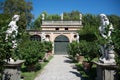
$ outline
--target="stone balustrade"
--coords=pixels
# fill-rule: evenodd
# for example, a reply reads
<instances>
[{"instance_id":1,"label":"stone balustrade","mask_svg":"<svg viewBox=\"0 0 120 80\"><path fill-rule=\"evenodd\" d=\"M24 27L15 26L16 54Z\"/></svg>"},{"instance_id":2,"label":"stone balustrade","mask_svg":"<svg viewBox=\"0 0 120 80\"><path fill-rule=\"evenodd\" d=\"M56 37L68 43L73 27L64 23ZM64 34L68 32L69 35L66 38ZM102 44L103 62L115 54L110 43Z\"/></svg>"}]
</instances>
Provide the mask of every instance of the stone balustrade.
<instances>
[{"instance_id":1,"label":"stone balustrade","mask_svg":"<svg viewBox=\"0 0 120 80\"><path fill-rule=\"evenodd\" d=\"M82 25L82 21L42 21L42 25Z\"/></svg>"}]
</instances>

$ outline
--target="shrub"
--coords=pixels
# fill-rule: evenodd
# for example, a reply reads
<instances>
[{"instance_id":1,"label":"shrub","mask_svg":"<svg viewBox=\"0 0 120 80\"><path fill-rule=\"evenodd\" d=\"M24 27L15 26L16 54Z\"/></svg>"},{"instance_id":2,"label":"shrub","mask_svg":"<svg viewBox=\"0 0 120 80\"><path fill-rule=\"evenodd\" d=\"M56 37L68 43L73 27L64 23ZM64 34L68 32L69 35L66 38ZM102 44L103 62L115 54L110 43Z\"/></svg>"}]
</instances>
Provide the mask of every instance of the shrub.
<instances>
[{"instance_id":1,"label":"shrub","mask_svg":"<svg viewBox=\"0 0 120 80\"><path fill-rule=\"evenodd\" d=\"M35 69L35 65L37 64L39 59L43 59L43 58L45 54L45 45L44 47L43 43L36 41L26 41L28 42L23 43L25 44L19 45L19 50L18 48L19 52L19 57L24 60L25 60L25 66L27 66L27 68L31 69L29 70L34 70Z\"/></svg>"},{"instance_id":2,"label":"shrub","mask_svg":"<svg viewBox=\"0 0 120 80\"><path fill-rule=\"evenodd\" d=\"M52 46L52 42L45 41L44 43L43 41L43 43L45 47L45 51L47 52L51 52L53 47Z\"/></svg>"},{"instance_id":3,"label":"shrub","mask_svg":"<svg viewBox=\"0 0 120 80\"><path fill-rule=\"evenodd\" d=\"M73 57L75 57L76 54L80 54L80 52L79 43L78 43L75 41L74 41L68 45L68 54L72 56Z\"/></svg>"},{"instance_id":4,"label":"shrub","mask_svg":"<svg viewBox=\"0 0 120 80\"><path fill-rule=\"evenodd\" d=\"M80 37L79 46L81 53L84 54L84 55L87 59L88 62L91 62L94 58L98 56L99 52L99 43L98 45L99 41L98 43L98 37L99 33L98 32L98 28L94 26L86 25L88 26L82 27L84 28L80 30L79 33Z\"/></svg>"},{"instance_id":5,"label":"shrub","mask_svg":"<svg viewBox=\"0 0 120 80\"><path fill-rule=\"evenodd\" d=\"M119 36L120 32L120 29L116 29L113 34L112 37L112 41L113 39L115 49L114 49L116 53L116 59L115 57L116 61L118 67L117 72L117 79L119 80L120 78L120 34Z\"/></svg>"},{"instance_id":6,"label":"shrub","mask_svg":"<svg viewBox=\"0 0 120 80\"><path fill-rule=\"evenodd\" d=\"M11 46L11 44L12 43L8 42L5 41L6 31L8 27L7 25L9 24L10 20L10 16L5 14L0 14L0 80L1 80L2 76L1 76L4 70L4 62L5 64L4 60L7 59L8 61L11 56L12 58L12 54L13 50ZM10 38L10 40L11 40L11 39Z\"/></svg>"},{"instance_id":7,"label":"shrub","mask_svg":"<svg viewBox=\"0 0 120 80\"><path fill-rule=\"evenodd\" d=\"M83 40L79 42L81 43L79 44L81 53L84 54L84 55L88 62L91 62L94 58L98 56L99 51L99 47L98 47L97 43L93 42L88 42Z\"/></svg>"}]
</instances>

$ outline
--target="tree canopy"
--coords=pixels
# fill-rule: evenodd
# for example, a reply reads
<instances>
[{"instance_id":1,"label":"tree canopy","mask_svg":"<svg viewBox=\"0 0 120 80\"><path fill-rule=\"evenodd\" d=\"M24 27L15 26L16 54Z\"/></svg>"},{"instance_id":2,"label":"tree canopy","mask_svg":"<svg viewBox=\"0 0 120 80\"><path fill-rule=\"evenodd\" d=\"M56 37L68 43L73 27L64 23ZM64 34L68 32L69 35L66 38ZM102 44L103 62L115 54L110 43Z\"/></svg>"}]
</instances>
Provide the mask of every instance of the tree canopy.
<instances>
[{"instance_id":1,"label":"tree canopy","mask_svg":"<svg viewBox=\"0 0 120 80\"><path fill-rule=\"evenodd\" d=\"M46 12L42 12L39 16L34 22L34 24L32 28L33 29L40 29L42 22L42 14L45 14L45 20L54 20L58 21L61 20L61 16L57 14L49 14ZM63 20L67 21L72 20L79 20L79 16L80 12L78 11L72 11L70 12L63 12Z\"/></svg>"},{"instance_id":2,"label":"tree canopy","mask_svg":"<svg viewBox=\"0 0 120 80\"><path fill-rule=\"evenodd\" d=\"M32 2L26 2L26 0L5 0L1 2L1 9L3 13L8 15L12 16L16 14L20 15L20 18L19 25L22 30L24 29L24 31L29 24L30 26L31 21L33 17L32 13L31 15L32 8L33 10L32 6Z\"/></svg>"}]
</instances>

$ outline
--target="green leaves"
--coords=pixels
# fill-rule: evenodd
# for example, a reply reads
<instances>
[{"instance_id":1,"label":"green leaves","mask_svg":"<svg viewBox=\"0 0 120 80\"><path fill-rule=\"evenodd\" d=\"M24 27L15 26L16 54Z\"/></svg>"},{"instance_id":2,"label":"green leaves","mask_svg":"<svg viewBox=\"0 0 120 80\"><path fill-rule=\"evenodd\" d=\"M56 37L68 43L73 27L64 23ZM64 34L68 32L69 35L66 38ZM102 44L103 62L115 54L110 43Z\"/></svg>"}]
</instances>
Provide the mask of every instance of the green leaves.
<instances>
[{"instance_id":1,"label":"green leaves","mask_svg":"<svg viewBox=\"0 0 120 80\"><path fill-rule=\"evenodd\" d=\"M12 49L11 44L12 43L8 42L5 41L6 31L8 27L9 26L7 26L10 20L10 16L5 14L0 14L0 71L1 73L4 69L4 62L5 64L4 60L7 59L8 60L12 55L13 50ZM11 39L10 38L10 40L11 40Z\"/></svg>"},{"instance_id":2,"label":"green leaves","mask_svg":"<svg viewBox=\"0 0 120 80\"><path fill-rule=\"evenodd\" d=\"M25 64L28 66L32 64L34 64L38 63L39 58L40 60L44 58L46 52L48 51L52 51L52 43L50 42L46 42L32 41L29 40L25 42L22 42L22 44L20 44L18 48L19 48L19 55L21 59L25 60Z\"/></svg>"},{"instance_id":3,"label":"green leaves","mask_svg":"<svg viewBox=\"0 0 120 80\"><path fill-rule=\"evenodd\" d=\"M42 47L43 49L43 44L37 41L28 41L23 44L19 46L19 53L21 54L19 54L21 57L21 59L25 59L26 60L25 64L29 65L32 64L36 64L37 63L39 58L40 58L41 52L43 55L42 50L43 50ZM45 50L44 53L45 55Z\"/></svg>"},{"instance_id":4,"label":"green leaves","mask_svg":"<svg viewBox=\"0 0 120 80\"><path fill-rule=\"evenodd\" d=\"M45 20L61 20L61 16L57 14L49 14L46 12L42 12L39 16L34 22L34 26L31 27L31 29L36 29L40 30L40 27L42 23L42 14L45 14ZM64 16L63 20L80 20L79 17L80 12L78 11L72 11L69 13L64 12L63 15L64 13L63 18Z\"/></svg>"},{"instance_id":5,"label":"green leaves","mask_svg":"<svg viewBox=\"0 0 120 80\"><path fill-rule=\"evenodd\" d=\"M115 48L120 55L119 49L120 51L120 37L119 33L120 35L120 30L116 29L112 35L112 39L115 45Z\"/></svg>"},{"instance_id":6,"label":"green leaves","mask_svg":"<svg viewBox=\"0 0 120 80\"><path fill-rule=\"evenodd\" d=\"M100 23L100 19L97 15L89 14L84 14L83 17L83 25L86 26L92 26L90 27L94 26L98 27Z\"/></svg>"},{"instance_id":7,"label":"green leaves","mask_svg":"<svg viewBox=\"0 0 120 80\"><path fill-rule=\"evenodd\" d=\"M114 15L109 15L108 17L110 21L113 25L114 28L116 29L120 29L120 25L119 27L120 23L120 16Z\"/></svg>"},{"instance_id":8,"label":"green leaves","mask_svg":"<svg viewBox=\"0 0 120 80\"><path fill-rule=\"evenodd\" d=\"M80 50L79 45L76 41L74 41L68 45L68 54L71 55L73 56L71 57L75 57L76 54L81 54Z\"/></svg>"},{"instance_id":9,"label":"green leaves","mask_svg":"<svg viewBox=\"0 0 120 80\"><path fill-rule=\"evenodd\" d=\"M20 20L18 24L19 26L20 31L25 30L28 25L30 25L31 21L33 17L33 15L31 13L32 7L32 3L30 2L25 1L27 0L19 0L21 1L17 0L4 0L3 8L2 9L4 14L6 14L12 16L16 14L20 15Z\"/></svg>"},{"instance_id":10,"label":"green leaves","mask_svg":"<svg viewBox=\"0 0 120 80\"><path fill-rule=\"evenodd\" d=\"M68 13L66 12L62 13L64 14L63 18L64 16L63 20L70 20L68 21L72 20L74 21L75 20L81 20L79 19L80 17L79 16L80 12L78 11L73 11L69 12Z\"/></svg>"}]
</instances>

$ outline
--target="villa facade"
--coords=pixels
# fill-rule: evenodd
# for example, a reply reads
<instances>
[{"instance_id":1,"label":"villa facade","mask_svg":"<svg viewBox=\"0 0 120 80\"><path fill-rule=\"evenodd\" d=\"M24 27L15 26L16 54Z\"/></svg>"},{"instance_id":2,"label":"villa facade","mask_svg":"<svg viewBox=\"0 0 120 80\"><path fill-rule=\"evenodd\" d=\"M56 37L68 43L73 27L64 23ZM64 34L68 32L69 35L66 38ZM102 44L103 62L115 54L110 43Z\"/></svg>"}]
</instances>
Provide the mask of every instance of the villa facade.
<instances>
[{"instance_id":1,"label":"villa facade","mask_svg":"<svg viewBox=\"0 0 120 80\"><path fill-rule=\"evenodd\" d=\"M81 19L78 21L65 21L61 19L60 21L56 21L52 20L53 21L48 21L44 20L44 16L42 19L42 21L41 30L28 30L29 34L31 35L31 39L35 40L44 41L51 41L53 44L53 54L66 54L67 52L67 45L73 41L78 41L79 43L79 39L78 30L82 28L83 27L82 24L82 19Z\"/></svg>"}]
</instances>

